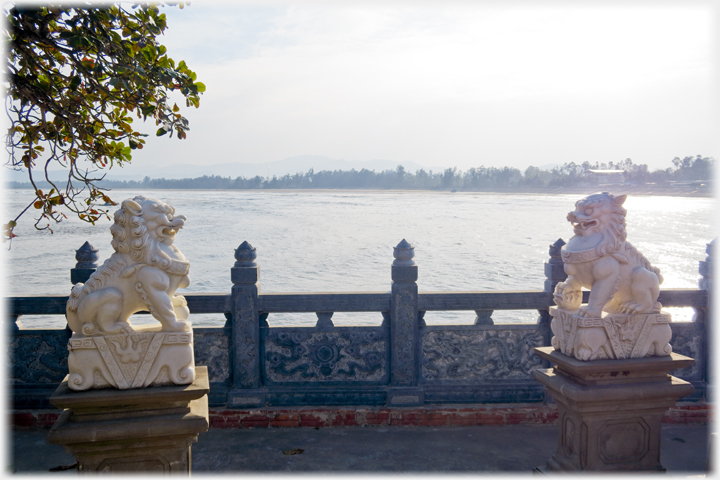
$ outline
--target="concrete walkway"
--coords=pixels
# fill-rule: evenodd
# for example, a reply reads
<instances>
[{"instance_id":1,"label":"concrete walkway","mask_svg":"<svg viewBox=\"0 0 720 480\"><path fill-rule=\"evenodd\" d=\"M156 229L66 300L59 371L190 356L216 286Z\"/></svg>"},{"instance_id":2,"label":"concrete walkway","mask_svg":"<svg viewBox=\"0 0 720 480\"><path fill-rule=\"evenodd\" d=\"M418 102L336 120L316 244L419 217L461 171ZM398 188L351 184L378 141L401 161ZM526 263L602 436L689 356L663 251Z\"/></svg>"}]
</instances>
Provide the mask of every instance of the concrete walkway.
<instances>
[{"instance_id":1,"label":"concrete walkway","mask_svg":"<svg viewBox=\"0 0 720 480\"><path fill-rule=\"evenodd\" d=\"M556 448L557 426L545 426L396 427L378 427L215 429L199 435L199 442L192 446L193 475L236 472L255 473L293 473L314 472L337 473L489 473L508 472L531 475L533 467L543 466ZM13 447L6 461L4 472L58 475L77 475L77 469L50 472L50 468L75 464L74 459L61 448L46 442L47 430L23 431L8 431L8 445ZM663 425L661 463L672 477L705 475L708 457L708 426ZM290 455L283 452L299 449L303 452Z\"/></svg>"}]
</instances>

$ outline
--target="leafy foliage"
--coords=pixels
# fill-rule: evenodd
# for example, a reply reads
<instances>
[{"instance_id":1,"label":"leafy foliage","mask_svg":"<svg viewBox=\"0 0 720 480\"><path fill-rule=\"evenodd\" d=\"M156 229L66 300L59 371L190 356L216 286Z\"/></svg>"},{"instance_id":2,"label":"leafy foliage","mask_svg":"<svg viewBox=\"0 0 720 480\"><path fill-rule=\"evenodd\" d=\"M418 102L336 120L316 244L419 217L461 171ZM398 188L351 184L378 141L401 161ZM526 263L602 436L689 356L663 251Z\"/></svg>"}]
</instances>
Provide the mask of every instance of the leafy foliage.
<instances>
[{"instance_id":1,"label":"leafy foliage","mask_svg":"<svg viewBox=\"0 0 720 480\"><path fill-rule=\"evenodd\" d=\"M7 135L8 165L17 170L26 171L37 196L14 220L5 225L5 237L10 238L19 218L32 206L41 213L34 226L39 229L50 229L50 222L66 218L59 207L65 207L90 224L109 213L99 205L114 203L97 183L104 175L97 174L100 170L131 162L133 150L143 148L146 135L133 128L133 116L141 120L152 119L158 127L157 136L174 133L180 139L186 138L189 124L169 98L169 92L177 91L183 96L187 107L198 107L204 87L183 61L176 63L157 39L167 28L166 17L155 5L143 4L130 7L125 4L86 6L15 6L6 11L7 29L5 33L7 60L5 66L6 110L11 122ZM49 178L48 169L55 161L67 170L67 179L56 183ZM50 184L49 192L37 187L42 178Z\"/></svg>"}]
</instances>

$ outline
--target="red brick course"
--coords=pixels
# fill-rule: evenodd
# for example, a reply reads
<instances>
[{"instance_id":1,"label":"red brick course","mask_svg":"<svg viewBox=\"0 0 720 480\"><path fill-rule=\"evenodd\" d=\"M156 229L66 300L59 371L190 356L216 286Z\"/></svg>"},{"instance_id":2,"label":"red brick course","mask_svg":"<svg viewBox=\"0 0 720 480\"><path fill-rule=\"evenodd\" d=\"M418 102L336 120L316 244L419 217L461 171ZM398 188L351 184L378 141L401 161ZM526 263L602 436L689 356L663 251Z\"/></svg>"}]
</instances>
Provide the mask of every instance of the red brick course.
<instances>
[{"instance_id":1,"label":"red brick course","mask_svg":"<svg viewBox=\"0 0 720 480\"><path fill-rule=\"evenodd\" d=\"M377 408L368 407L320 408L305 407L276 409L270 408L254 410L210 410L210 428L274 428L352 426L456 426L479 425L555 425L558 417L557 406L544 404L503 404L505 405L448 407L441 406ZM663 423L682 424L708 424L711 416L710 405L703 403L683 403L669 409L663 417ZM11 427L21 429L49 429L58 418L59 411L44 411L16 411L12 413Z\"/></svg>"}]
</instances>

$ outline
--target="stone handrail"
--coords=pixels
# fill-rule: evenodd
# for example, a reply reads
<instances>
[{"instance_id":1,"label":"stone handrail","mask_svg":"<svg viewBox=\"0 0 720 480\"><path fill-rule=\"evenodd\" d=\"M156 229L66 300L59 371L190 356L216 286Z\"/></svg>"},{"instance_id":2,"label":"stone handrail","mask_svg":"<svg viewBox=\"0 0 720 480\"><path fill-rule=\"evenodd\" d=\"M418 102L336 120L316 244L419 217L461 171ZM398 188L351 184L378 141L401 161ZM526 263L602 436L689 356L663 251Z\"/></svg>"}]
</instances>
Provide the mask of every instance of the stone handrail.
<instances>
[{"instance_id":1,"label":"stone handrail","mask_svg":"<svg viewBox=\"0 0 720 480\"><path fill-rule=\"evenodd\" d=\"M347 293L267 293L258 295L258 311L269 313L336 312L378 312L390 310L390 294L377 292ZM478 291L474 292L418 292L418 309L422 311L466 311L486 309L499 310L543 310L553 305L552 293L541 291ZM24 315L64 315L68 296L64 295L28 295L20 297L6 297L7 313L12 317L20 317ZM213 294L191 293L184 295L193 314L231 313L232 296L228 294ZM706 308L708 303L708 292L700 289L662 289L659 298L664 307L683 307ZM585 302L589 292L584 292Z\"/></svg>"},{"instance_id":2,"label":"stone handrail","mask_svg":"<svg viewBox=\"0 0 720 480\"><path fill-rule=\"evenodd\" d=\"M417 405L427 403L542 402L545 389L532 379L532 371L544 365L532 352L533 347L550 345L549 307L554 305L552 292L556 284L565 278L559 253L562 239L550 246L550 259L545 265L546 280L543 291L418 292L413 247L404 240L395 248L390 292L296 293L260 293L256 250L245 241L235 252L235 265L231 268L232 292L184 294L192 314L223 314L227 320L223 327L194 327L196 365L208 365L211 383L210 405L234 408L292 405ZM10 317L13 399L16 408L47 408L46 398L67 372L65 344L70 330L38 330L23 327L19 320L25 315L64 315L68 295L32 295L7 298L7 313ZM708 245L708 259L700 264L700 289L661 289L659 301L666 307L692 307L696 313L694 321L673 323L673 350L696 359L696 365L678 374L691 381L697 390L693 399L703 398L707 377L707 312L710 307L709 288L712 284L712 244ZM462 311L476 311L475 325L426 325L423 317L426 311ZM382 322L370 327L334 326L331 319L333 312L381 312ZM272 327L272 313L316 312L318 320L314 327ZM78 266L71 271L71 280L83 282L97 267L96 249L86 243L77 253ZM494 325L491 314L497 310L536 310L539 316L536 323Z\"/></svg>"}]
</instances>

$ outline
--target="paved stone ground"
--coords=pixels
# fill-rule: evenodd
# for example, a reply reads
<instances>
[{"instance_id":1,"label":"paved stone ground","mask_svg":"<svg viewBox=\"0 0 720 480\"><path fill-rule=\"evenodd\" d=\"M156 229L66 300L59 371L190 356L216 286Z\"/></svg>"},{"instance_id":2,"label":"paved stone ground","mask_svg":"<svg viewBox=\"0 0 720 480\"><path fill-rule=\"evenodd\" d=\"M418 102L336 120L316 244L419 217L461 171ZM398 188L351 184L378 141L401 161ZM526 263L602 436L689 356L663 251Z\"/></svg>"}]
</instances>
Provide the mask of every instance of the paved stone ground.
<instances>
[{"instance_id":1,"label":"paved stone ground","mask_svg":"<svg viewBox=\"0 0 720 480\"><path fill-rule=\"evenodd\" d=\"M517 474L531 474L533 467L543 466L556 448L556 426L516 426L414 427L389 426L381 427L282 428L244 429L214 429L200 435L198 443L192 446L193 475L236 472L259 473L263 472L286 473L318 472L335 473L368 473L513 472ZM6 444L10 446L4 472L58 475L77 475L76 469L50 473L50 468L74 464L74 459L61 448L45 441L47 430L9 431ZM663 425L661 462L671 476L678 477L704 475L708 464L708 427L696 425ZM302 453L287 456L283 451L302 448Z\"/></svg>"}]
</instances>

